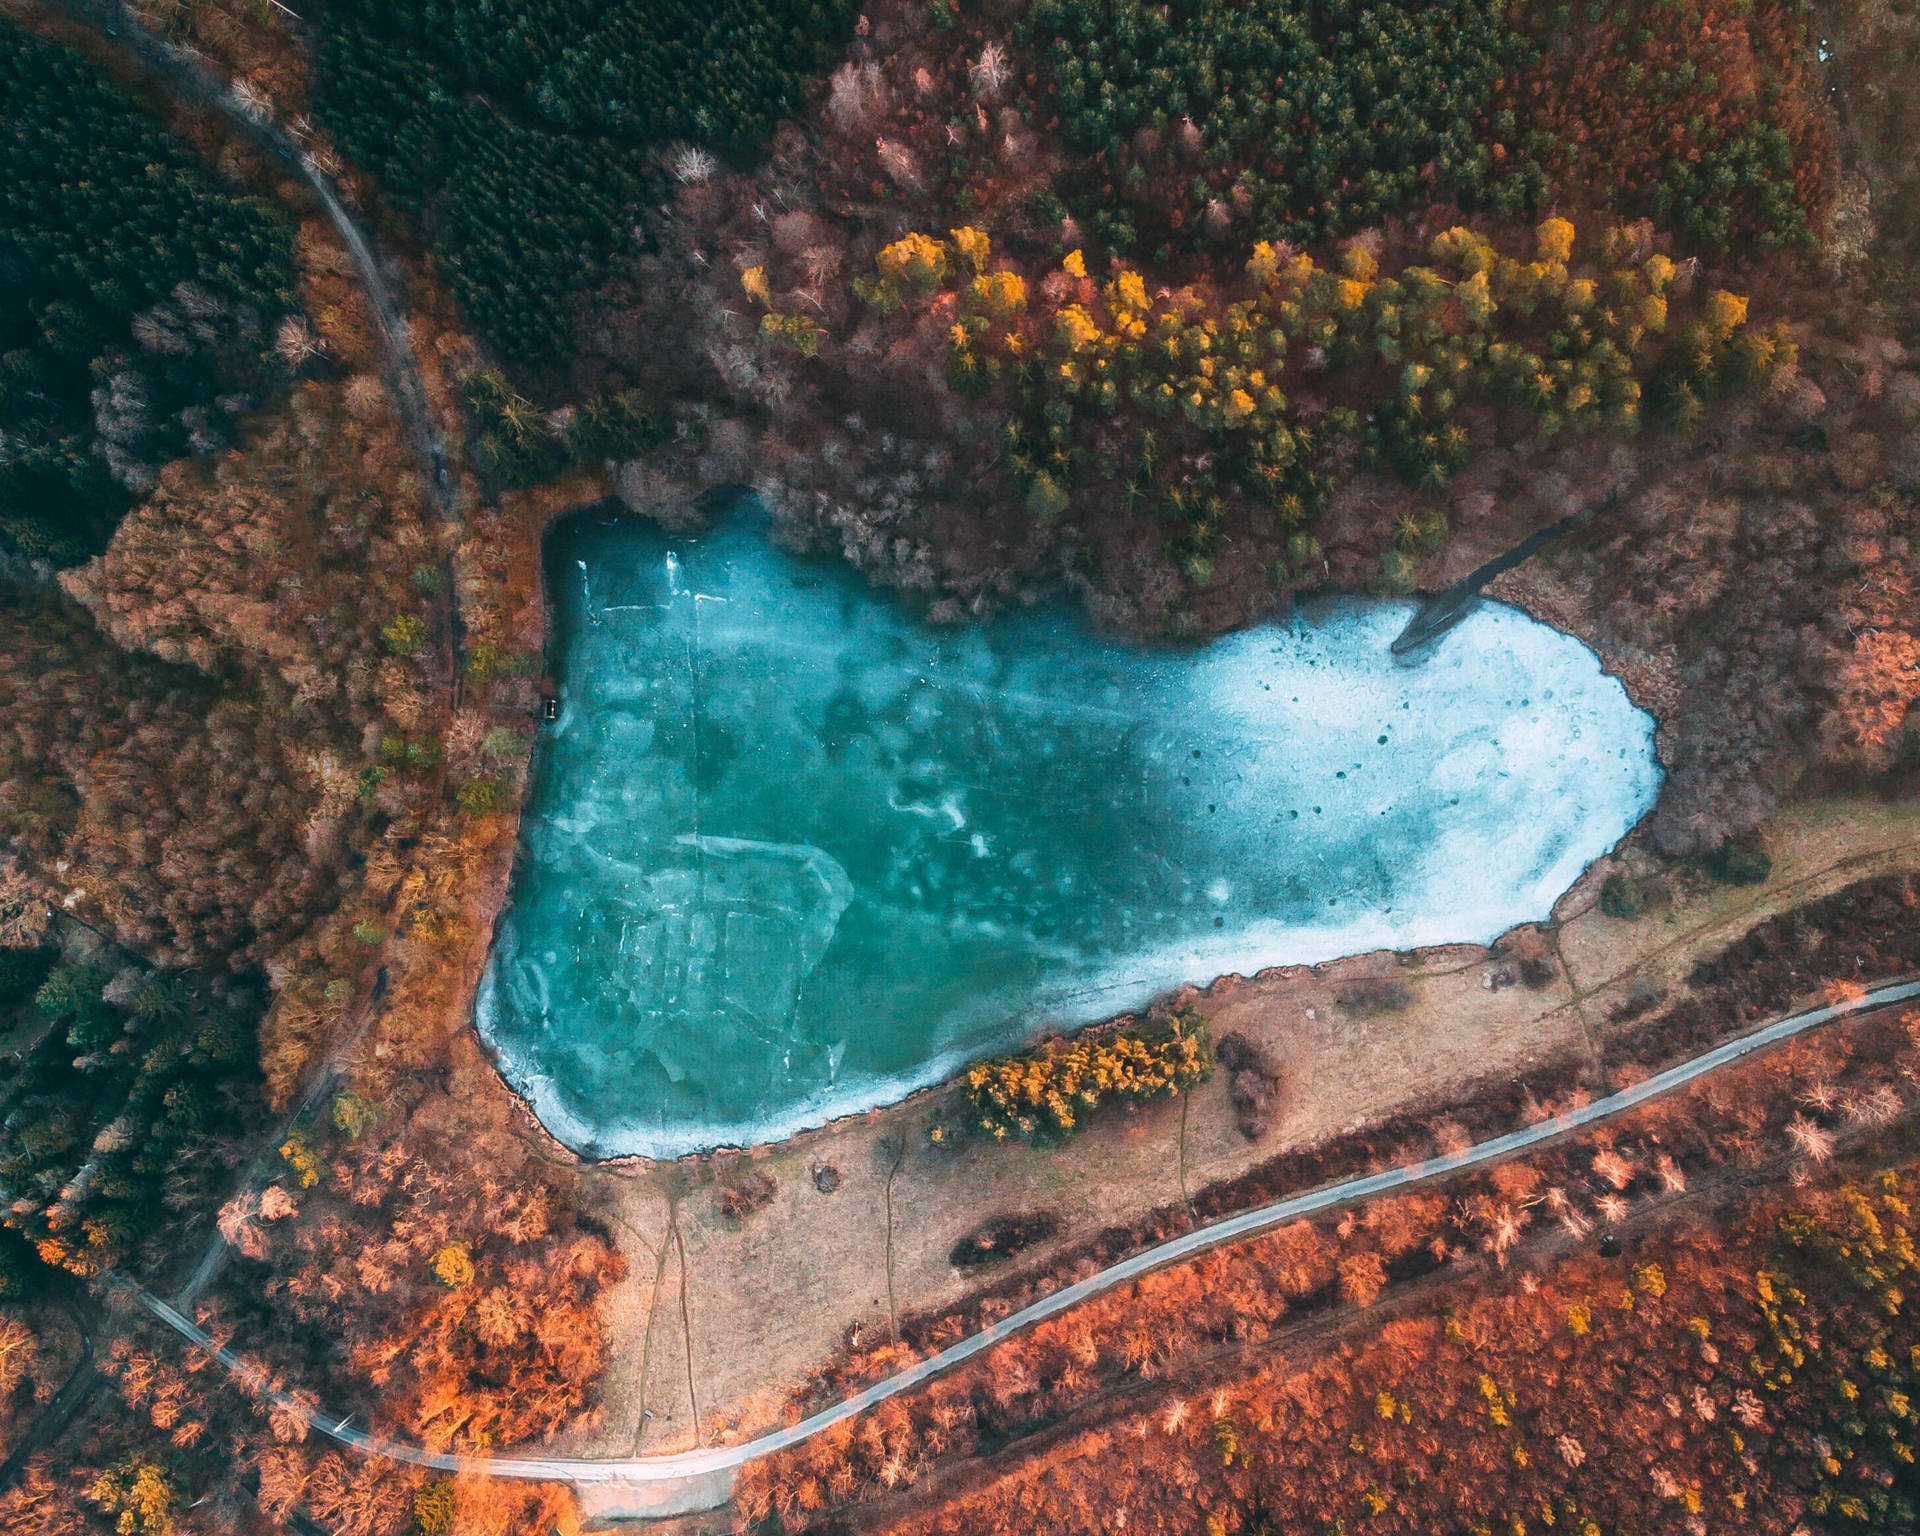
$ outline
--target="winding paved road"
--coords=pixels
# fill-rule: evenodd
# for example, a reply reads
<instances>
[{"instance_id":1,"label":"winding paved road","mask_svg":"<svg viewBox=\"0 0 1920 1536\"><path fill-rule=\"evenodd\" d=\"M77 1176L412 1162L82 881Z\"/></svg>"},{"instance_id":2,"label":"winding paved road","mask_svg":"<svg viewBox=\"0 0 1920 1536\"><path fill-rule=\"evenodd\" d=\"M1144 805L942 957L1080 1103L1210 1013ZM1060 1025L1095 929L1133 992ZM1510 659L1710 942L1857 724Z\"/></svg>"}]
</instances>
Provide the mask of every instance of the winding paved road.
<instances>
[{"instance_id":1,"label":"winding paved road","mask_svg":"<svg viewBox=\"0 0 1920 1536\"><path fill-rule=\"evenodd\" d=\"M734 1472L749 1462L795 1445L894 1396L912 1390L1027 1328L1104 1291L1213 1248L1316 1214L1494 1162L1634 1109L1736 1062L1835 1020L1920 1000L1920 979L1885 982L1854 999L1794 1013L1580 1108L1453 1153L1330 1185L1214 1222L1152 1247L1012 1313L998 1323L793 1424L738 1444L664 1455L601 1459L525 1456L478 1456L429 1451L350 1428L347 1420L265 1388L258 1371L227 1349L216 1349L206 1333L172 1306L143 1289L134 1294L145 1309L253 1385L261 1396L295 1413L315 1432L369 1455L443 1471L526 1480L624 1486L640 1494L635 1507L660 1515L716 1508L729 1496Z\"/></svg>"}]
</instances>

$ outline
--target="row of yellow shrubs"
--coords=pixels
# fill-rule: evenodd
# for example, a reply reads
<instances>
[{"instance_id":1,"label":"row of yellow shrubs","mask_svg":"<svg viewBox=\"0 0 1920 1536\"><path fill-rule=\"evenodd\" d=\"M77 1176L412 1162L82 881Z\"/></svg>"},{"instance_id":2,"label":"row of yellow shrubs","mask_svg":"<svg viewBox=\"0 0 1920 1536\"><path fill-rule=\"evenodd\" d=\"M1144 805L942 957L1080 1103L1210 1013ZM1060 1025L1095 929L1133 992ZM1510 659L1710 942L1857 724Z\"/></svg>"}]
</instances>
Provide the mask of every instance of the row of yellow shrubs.
<instances>
[{"instance_id":1,"label":"row of yellow shrubs","mask_svg":"<svg viewBox=\"0 0 1920 1536\"><path fill-rule=\"evenodd\" d=\"M1050 1041L1033 1051L979 1063L966 1074L969 1100L977 1128L999 1140L1015 1134L1037 1141L1060 1139L1080 1129L1091 1112L1107 1102L1150 1100L1184 1091L1205 1080L1213 1068L1213 1054L1202 1022L1177 1014L1167 1025L1148 1028L1123 1028L1075 1042Z\"/></svg>"}]
</instances>

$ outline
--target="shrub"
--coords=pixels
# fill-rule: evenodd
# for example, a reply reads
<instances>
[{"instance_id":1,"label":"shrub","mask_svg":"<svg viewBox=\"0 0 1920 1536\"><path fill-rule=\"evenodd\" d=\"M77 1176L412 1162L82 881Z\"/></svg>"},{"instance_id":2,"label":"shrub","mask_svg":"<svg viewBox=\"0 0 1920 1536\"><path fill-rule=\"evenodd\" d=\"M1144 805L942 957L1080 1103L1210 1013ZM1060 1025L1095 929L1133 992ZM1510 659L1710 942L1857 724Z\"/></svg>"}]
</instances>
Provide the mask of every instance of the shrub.
<instances>
[{"instance_id":1,"label":"shrub","mask_svg":"<svg viewBox=\"0 0 1920 1536\"><path fill-rule=\"evenodd\" d=\"M1216 1049L1217 1062L1230 1074L1230 1098L1237 1128L1250 1142L1261 1139L1269 1128L1281 1084L1281 1072L1263 1049L1245 1036L1235 1032L1221 1038Z\"/></svg>"},{"instance_id":2,"label":"shrub","mask_svg":"<svg viewBox=\"0 0 1920 1536\"><path fill-rule=\"evenodd\" d=\"M402 614L394 617L381 630L382 639L388 650L396 656L412 656L420 650L426 639L427 625L418 615Z\"/></svg>"},{"instance_id":3,"label":"shrub","mask_svg":"<svg viewBox=\"0 0 1920 1536\"><path fill-rule=\"evenodd\" d=\"M412 1521L417 1536L452 1536L457 1515L457 1502L451 1479L439 1478L428 1483L415 1493L412 1504Z\"/></svg>"},{"instance_id":4,"label":"shrub","mask_svg":"<svg viewBox=\"0 0 1920 1536\"><path fill-rule=\"evenodd\" d=\"M950 1251L949 1262L956 1269L971 1269L1002 1263L1035 1244L1055 1236L1062 1226L1058 1216L1050 1212L1035 1212L1020 1216L1004 1216L993 1219L960 1239Z\"/></svg>"},{"instance_id":5,"label":"shrub","mask_svg":"<svg viewBox=\"0 0 1920 1536\"><path fill-rule=\"evenodd\" d=\"M500 647L489 641L481 641L468 652L465 667L467 677L478 683L490 682L510 671L511 659Z\"/></svg>"},{"instance_id":6,"label":"shrub","mask_svg":"<svg viewBox=\"0 0 1920 1536\"><path fill-rule=\"evenodd\" d=\"M337 1096L333 1106L332 1117L335 1127L350 1140L356 1139L379 1123L380 1115L379 1108L374 1102L350 1090Z\"/></svg>"},{"instance_id":7,"label":"shrub","mask_svg":"<svg viewBox=\"0 0 1920 1536\"><path fill-rule=\"evenodd\" d=\"M762 317L761 332L779 346L805 357L814 357L817 353L823 329L809 317L797 314L778 314L770 312Z\"/></svg>"},{"instance_id":8,"label":"shrub","mask_svg":"<svg viewBox=\"0 0 1920 1536\"><path fill-rule=\"evenodd\" d=\"M1103 1105L1116 1102L1141 1102L1182 1092L1207 1079L1214 1063L1203 1024L1177 1015L1162 1028L1121 1028L1072 1043L1052 1041L1035 1051L976 1064L966 1075L967 1096L979 1129L1001 1140L1015 1133L1036 1142L1060 1139L1084 1127L1087 1115Z\"/></svg>"},{"instance_id":9,"label":"shrub","mask_svg":"<svg viewBox=\"0 0 1920 1536\"><path fill-rule=\"evenodd\" d=\"M1708 858L1708 867L1716 879L1734 886L1762 885L1770 876L1772 867L1770 856L1756 834L1745 837L1728 839Z\"/></svg>"},{"instance_id":10,"label":"shrub","mask_svg":"<svg viewBox=\"0 0 1920 1536\"><path fill-rule=\"evenodd\" d=\"M431 1257L429 1268L435 1282L448 1290L459 1290L473 1284L477 1272L468 1246L460 1242L451 1242L439 1248Z\"/></svg>"},{"instance_id":11,"label":"shrub","mask_svg":"<svg viewBox=\"0 0 1920 1536\"><path fill-rule=\"evenodd\" d=\"M279 1149L279 1153L292 1171L300 1188L309 1189L318 1185L324 1177L326 1169L325 1162L307 1131L295 1129Z\"/></svg>"},{"instance_id":12,"label":"shrub","mask_svg":"<svg viewBox=\"0 0 1920 1536\"><path fill-rule=\"evenodd\" d=\"M495 726L490 729L480 743L481 755L497 761L513 762L524 756L528 745L526 739L509 727Z\"/></svg>"},{"instance_id":13,"label":"shrub","mask_svg":"<svg viewBox=\"0 0 1920 1536\"><path fill-rule=\"evenodd\" d=\"M948 272L947 247L941 242L921 233L910 233L880 250L876 259L876 268L882 278L897 285L929 290L939 285Z\"/></svg>"},{"instance_id":14,"label":"shrub","mask_svg":"<svg viewBox=\"0 0 1920 1536\"><path fill-rule=\"evenodd\" d=\"M732 1221L739 1222L770 1204L777 1190L772 1178L762 1170L751 1170L724 1181L716 1196L716 1206L722 1216Z\"/></svg>"},{"instance_id":15,"label":"shrub","mask_svg":"<svg viewBox=\"0 0 1920 1536\"><path fill-rule=\"evenodd\" d=\"M478 817L495 814L507 804L508 798L504 787L499 780L491 778L475 778L462 785L456 797L463 810Z\"/></svg>"},{"instance_id":16,"label":"shrub","mask_svg":"<svg viewBox=\"0 0 1920 1536\"><path fill-rule=\"evenodd\" d=\"M1605 916L1627 921L1636 920L1644 910L1644 895L1638 882L1631 877L1621 873L1609 874L1603 884L1599 900L1600 909Z\"/></svg>"}]
</instances>

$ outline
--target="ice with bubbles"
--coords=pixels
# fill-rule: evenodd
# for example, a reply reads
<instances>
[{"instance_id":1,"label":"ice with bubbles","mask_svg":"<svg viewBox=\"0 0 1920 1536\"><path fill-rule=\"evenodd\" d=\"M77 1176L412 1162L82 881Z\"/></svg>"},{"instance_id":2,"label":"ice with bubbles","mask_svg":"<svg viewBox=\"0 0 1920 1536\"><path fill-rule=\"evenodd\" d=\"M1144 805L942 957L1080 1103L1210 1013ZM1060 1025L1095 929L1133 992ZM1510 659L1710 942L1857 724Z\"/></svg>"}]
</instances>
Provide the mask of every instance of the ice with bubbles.
<instances>
[{"instance_id":1,"label":"ice with bubbles","mask_svg":"<svg viewBox=\"0 0 1920 1536\"><path fill-rule=\"evenodd\" d=\"M663 1156L770 1139L905 1095L972 1058L1138 1006L1180 983L1377 949L1488 939L1537 917L1650 808L1660 781L1651 721L1581 643L1512 609L1489 603L1411 662L1389 655L1410 604L1354 599L1198 647L1134 646L1099 637L1063 605L960 629L931 626L839 565L783 554L744 512L697 538L598 513L571 519L548 542L559 712L541 745L514 889L481 990L478 1025L508 1078L559 1138L587 1154Z\"/></svg>"}]
</instances>

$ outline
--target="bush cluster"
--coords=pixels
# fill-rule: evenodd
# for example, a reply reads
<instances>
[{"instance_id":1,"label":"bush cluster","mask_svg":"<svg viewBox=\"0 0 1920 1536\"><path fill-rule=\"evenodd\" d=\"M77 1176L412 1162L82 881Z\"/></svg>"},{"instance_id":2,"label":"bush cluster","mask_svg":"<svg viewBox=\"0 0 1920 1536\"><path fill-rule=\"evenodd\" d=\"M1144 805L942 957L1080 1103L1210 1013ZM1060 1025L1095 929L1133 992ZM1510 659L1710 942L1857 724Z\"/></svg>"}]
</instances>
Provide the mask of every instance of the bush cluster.
<instances>
[{"instance_id":1,"label":"bush cluster","mask_svg":"<svg viewBox=\"0 0 1920 1536\"><path fill-rule=\"evenodd\" d=\"M1063 1138L1084 1127L1087 1115L1107 1103L1144 1101L1180 1093L1207 1079L1214 1062L1204 1025L1177 1016L1162 1028L1125 1028L1071 1043L1052 1041L1034 1051L976 1064L966 1074L967 1095L978 1129L999 1140L1015 1134L1039 1142Z\"/></svg>"},{"instance_id":2,"label":"bush cluster","mask_svg":"<svg viewBox=\"0 0 1920 1536\"><path fill-rule=\"evenodd\" d=\"M77 563L100 549L136 494L149 488L166 460L225 447L234 417L257 404L285 375L272 359L274 320L297 306L288 223L268 205L224 185L146 109L71 50L36 39L11 20L0 18L0 546L60 563Z\"/></svg>"},{"instance_id":3,"label":"bush cluster","mask_svg":"<svg viewBox=\"0 0 1920 1536\"><path fill-rule=\"evenodd\" d=\"M450 285L468 317L511 362L543 362L562 350L568 336L567 299L603 279L609 258L632 237L634 210L645 189L646 148L675 138L747 151L801 104L805 82L836 54L854 21L850 0L615 0L542 0L505 11L477 0L345 0L326 8L316 74L315 115L351 161L378 177L385 192L422 224L447 263Z\"/></svg>"},{"instance_id":4,"label":"bush cluster","mask_svg":"<svg viewBox=\"0 0 1920 1536\"><path fill-rule=\"evenodd\" d=\"M527 487L552 478L569 468L607 460L633 458L660 444L666 434L641 392L630 390L607 394L560 413L549 414L518 393L498 370L482 369L467 372L459 380L477 428L473 457L479 466L506 487Z\"/></svg>"}]
</instances>

